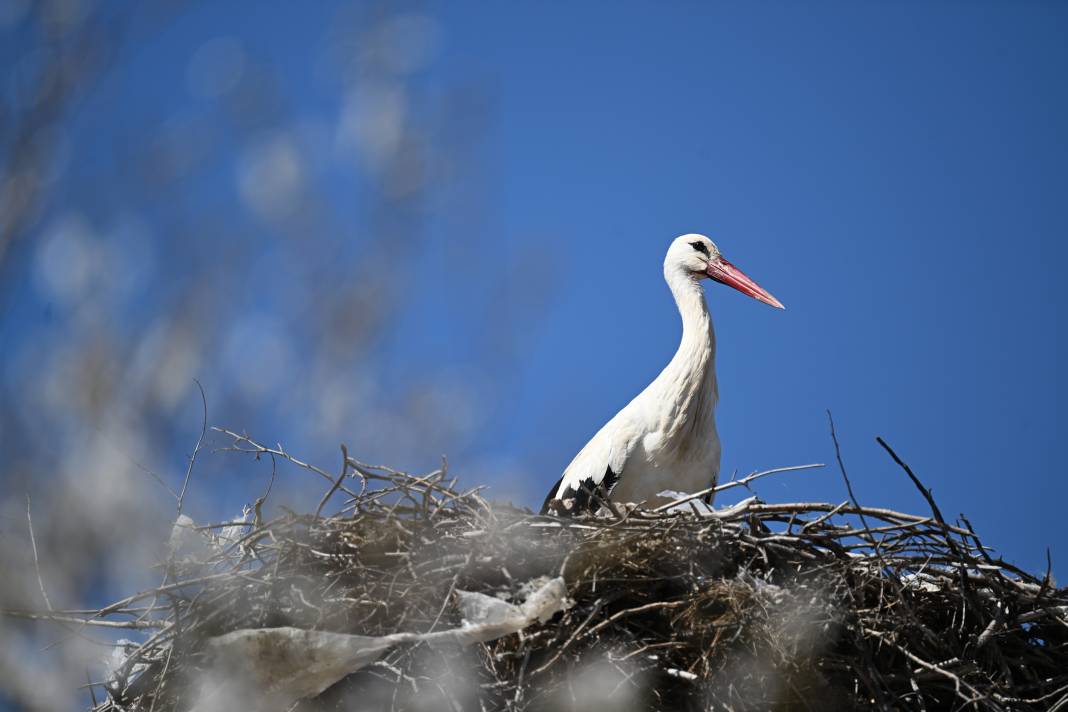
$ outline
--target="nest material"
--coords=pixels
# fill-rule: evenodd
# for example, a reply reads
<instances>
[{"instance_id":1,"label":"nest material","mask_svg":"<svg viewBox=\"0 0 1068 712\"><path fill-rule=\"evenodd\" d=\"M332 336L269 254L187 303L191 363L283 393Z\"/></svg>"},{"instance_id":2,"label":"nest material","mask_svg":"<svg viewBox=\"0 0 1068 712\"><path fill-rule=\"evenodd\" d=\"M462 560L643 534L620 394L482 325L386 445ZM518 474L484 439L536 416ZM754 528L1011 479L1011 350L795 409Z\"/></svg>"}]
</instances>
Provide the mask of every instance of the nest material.
<instances>
[{"instance_id":1,"label":"nest material","mask_svg":"<svg viewBox=\"0 0 1068 712\"><path fill-rule=\"evenodd\" d=\"M722 710L884 709L889 710L1044 710L1068 707L1068 591L992 557L967 524L948 525L939 513L917 516L848 503L765 504L755 498L720 514L604 507L599 514L566 520L487 502L477 491L459 492L441 470L423 478L361 464L347 457L341 477L295 461L333 482L316 514L283 516L202 528L214 541L200 561L173 559L167 584L102 610L95 620L129 621L156 631L129 650L96 710L190 710L212 664L204 654L206 640L237 629L283 626L375 636L461 626L455 592L474 591L521 603L533 582L562 575L574 605L546 622L477 646L446 651L418 645L399 647L316 697L299 703L297 710L402 709L505 710L591 709ZM237 449L291 459L286 453L235 435ZM321 516L328 502L346 500L336 515Z\"/></svg>"}]
</instances>

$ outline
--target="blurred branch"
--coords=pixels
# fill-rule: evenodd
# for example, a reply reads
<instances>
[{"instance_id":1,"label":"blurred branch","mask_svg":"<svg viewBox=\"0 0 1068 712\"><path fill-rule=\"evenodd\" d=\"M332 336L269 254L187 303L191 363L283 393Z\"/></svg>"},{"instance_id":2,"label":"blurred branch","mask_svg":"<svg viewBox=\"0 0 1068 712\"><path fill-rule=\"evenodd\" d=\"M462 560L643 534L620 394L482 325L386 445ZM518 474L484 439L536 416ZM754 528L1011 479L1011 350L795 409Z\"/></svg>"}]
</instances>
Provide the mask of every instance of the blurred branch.
<instances>
[{"instance_id":1,"label":"blurred branch","mask_svg":"<svg viewBox=\"0 0 1068 712\"><path fill-rule=\"evenodd\" d=\"M26 496L26 516L32 551L35 570L42 597L48 610L52 611L53 607L46 591L40 568L37 545L33 527L31 512L31 500L28 493Z\"/></svg>"},{"instance_id":2,"label":"blurred branch","mask_svg":"<svg viewBox=\"0 0 1068 712\"><path fill-rule=\"evenodd\" d=\"M202 428L194 449L190 457L183 482L182 487L177 499L177 514L181 515L184 502L193 467L207 431L207 411L206 398L203 387L198 379L193 379L196 384L200 394L202 403Z\"/></svg>"},{"instance_id":3,"label":"blurred branch","mask_svg":"<svg viewBox=\"0 0 1068 712\"><path fill-rule=\"evenodd\" d=\"M59 125L107 65L116 44L106 38L115 28L106 31L92 16L73 26L57 30L48 15L55 10L52 2L31 3L30 18L24 21L38 38L32 56L44 62L30 77L22 77L21 85L25 92L22 96L16 95L12 104L3 111L9 118L0 136L0 178L6 178L6 184L0 181L0 274L4 273L4 263L14 243L25 235L31 221L47 198L46 182L55 154ZM24 61L19 66L25 70L30 66Z\"/></svg>"}]
</instances>

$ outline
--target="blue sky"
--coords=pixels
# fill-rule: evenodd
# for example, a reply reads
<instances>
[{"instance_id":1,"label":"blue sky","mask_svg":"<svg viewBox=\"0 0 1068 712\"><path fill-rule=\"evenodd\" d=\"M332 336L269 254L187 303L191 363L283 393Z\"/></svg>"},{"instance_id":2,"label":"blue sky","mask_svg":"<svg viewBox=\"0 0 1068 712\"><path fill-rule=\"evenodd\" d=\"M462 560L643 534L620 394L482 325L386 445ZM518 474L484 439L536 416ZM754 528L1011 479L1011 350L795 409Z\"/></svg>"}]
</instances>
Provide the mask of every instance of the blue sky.
<instances>
[{"instance_id":1,"label":"blue sky","mask_svg":"<svg viewBox=\"0 0 1068 712\"><path fill-rule=\"evenodd\" d=\"M933 490L946 515L967 514L988 543L1028 569L1043 570L1047 545L1061 570L1068 554L1059 508L1068 495L1062 451L1066 386L1060 273L1068 257L1068 82L1068 7L1059 3L430 3L417 9L435 25L434 58L417 77L429 113L445 87L468 87L481 111L469 129L479 135L450 191L477 205L477 218L445 224L432 220L404 275L408 300L377 349L375 380L387 391L427 373L481 374L502 384L481 397L477 432L445 450L461 479L468 470L494 494L535 506L577 449L667 363L678 343L679 321L660 269L670 239L690 231L709 234L728 257L787 305L781 313L715 284L706 288L719 339L720 428L724 474L834 459L825 410L833 411L854 488L864 503L923 513L925 503L874 440L884 436ZM247 55L274 68L278 92L296 115L327 123L343 103L319 64L335 8L271 3L254 13L209 4L183 14L118 64L77 115L70 172L90 177L116 170L110 147L136 128L204 109L184 88L189 60L207 38L238 37ZM336 451L290 432L285 415L250 404L221 423L285 444L311 461L333 463ZM757 489L765 500L842 500L847 496L835 469L768 480ZM0 334L14 340L48 311L28 282L21 286ZM236 190L225 150L222 167L198 179L200 207L226 212ZM323 190L358 218L360 185L328 166L317 175ZM432 467L441 452L369 447L361 456L415 469ZM488 313L511 323L510 358L496 358L479 335ZM186 436L199 430L199 396L174 416ZM118 198L69 194L49 210L83 204L90 212ZM224 378L210 360L197 370L212 403ZM285 293L260 295L256 309L271 315ZM178 281L204 265L176 262L168 277ZM332 442L356 438L343 425L319 435ZM144 288L146 305L168 288L159 281ZM253 272L234 276L239 289L254 288ZM467 230L479 234L475 248L461 248Z\"/></svg>"},{"instance_id":2,"label":"blue sky","mask_svg":"<svg viewBox=\"0 0 1068 712\"><path fill-rule=\"evenodd\" d=\"M597 427L653 377L675 349L679 325L659 271L663 251L672 235L706 231L736 263L787 304L782 314L714 284L707 290L719 337L720 426L726 472L834 459L824 409L833 410L857 495L865 502L922 512L918 494L873 441L882 434L931 487L947 513L965 512L994 545L1034 569L1042 566L1047 544L1060 562L1066 542L1057 509L1068 492L1059 450L1064 435L1065 353L1061 316L1066 301L1058 277L1066 260L1068 173L1066 8L1052 3L764 3L659 5L621 2L546 13L544 6L449 7L441 16L447 40L441 71L482 75L494 86L497 113L491 153L497 179L494 210L503 240L554 240L566 267L526 359L523 384L502 417L507 446L537 462L543 486ZM830 469L763 485L764 498L845 498L838 475ZM541 288L515 275L524 290Z\"/></svg>"}]
</instances>

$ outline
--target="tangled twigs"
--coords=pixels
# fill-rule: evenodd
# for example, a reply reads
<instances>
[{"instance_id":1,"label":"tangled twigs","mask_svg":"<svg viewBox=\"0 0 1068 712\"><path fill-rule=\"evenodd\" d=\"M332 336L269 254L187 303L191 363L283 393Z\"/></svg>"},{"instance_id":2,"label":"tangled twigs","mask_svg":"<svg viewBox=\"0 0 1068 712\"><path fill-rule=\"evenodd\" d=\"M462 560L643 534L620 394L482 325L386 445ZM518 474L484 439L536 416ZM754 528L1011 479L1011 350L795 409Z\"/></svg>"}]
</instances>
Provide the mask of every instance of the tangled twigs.
<instances>
[{"instance_id":1,"label":"tangled twigs","mask_svg":"<svg viewBox=\"0 0 1068 712\"><path fill-rule=\"evenodd\" d=\"M321 477L327 486L314 513L262 517L193 528L203 540L199 556L176 555L173 580L155 590L143 591L97 611L20 612L69 623L124 628L148 638L129 646L106 682L107 697L94 705L95 712L207 710L196 706L197 692L216 670L206 654L207 641L239 629L288 627L372 636L439 631L461 627L457 598L471 591L518 604L547 577L562 576L574 605L552 619L470 648L441 650L421 644L398 647L297 708L301 710L384 709L548 710L574 708L588 692L636 709L768 709L1041 710L1068 707L1068 589L1057 588L1051 575L1031 576L991 554L968 523L947 523L928 492L929 516L860 505L853 495L843 502L763 503L755 498L706 514L679 507L652 511L618 504L612 511L565 520L487 502L477 489L460 490L444 466L422 477L359 462L343 450L340 474L334 474L231 431L219 430L234 439L229 449L288 461Z\"/></svg>"}]
</instances>

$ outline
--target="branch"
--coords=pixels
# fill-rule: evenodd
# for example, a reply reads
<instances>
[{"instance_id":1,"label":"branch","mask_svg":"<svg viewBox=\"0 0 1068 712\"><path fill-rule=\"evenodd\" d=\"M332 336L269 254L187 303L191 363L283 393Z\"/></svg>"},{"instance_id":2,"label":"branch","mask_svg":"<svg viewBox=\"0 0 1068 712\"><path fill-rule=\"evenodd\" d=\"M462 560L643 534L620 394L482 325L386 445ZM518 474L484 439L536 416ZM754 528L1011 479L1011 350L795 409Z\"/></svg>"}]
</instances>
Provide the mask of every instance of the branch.
<instances>
[{"instance_id":1,"label":"branch","mask_svg":"<svg viewBox=\"0 0 1068 712\"><path fill-rule=\"evenodd\" d=\"M31 512L31 501L28 492L26 495L26 514L35 570L41 593L47 608L50 612L54 610L46 591L40 568L37 548L32 521Z\"/></svg>"},{"instance_id":2,"label":"branch","mask_svg":"<svg viewBox=\"0 0 1068 712\"><path fill-rule=\"evenodd\" d=\"M746 486L751 482L769 475L785 472L811 469L824 467L823 462L803 465L783 467L753 473L740 480L733 480L727 483L711 487L685 496L651 510L657 513L666 511L671 508L700 498L712 494L739 486Z\"/></svg>"},{"instance_id":3,"label":"branch","mask_svg":"<svg viewBox=\"0 0 1068 712\"><path fill-rule=\"evenodd\" d=\"M188 464L183 483L177 502L177 514L181 515L184 502L194 463L202 445L207 429L207 412L206 397L202 386L198 379L193 379L199 389L202 400L203 415L202 420L202 429Z\"/></svg>"}]
</instances>

